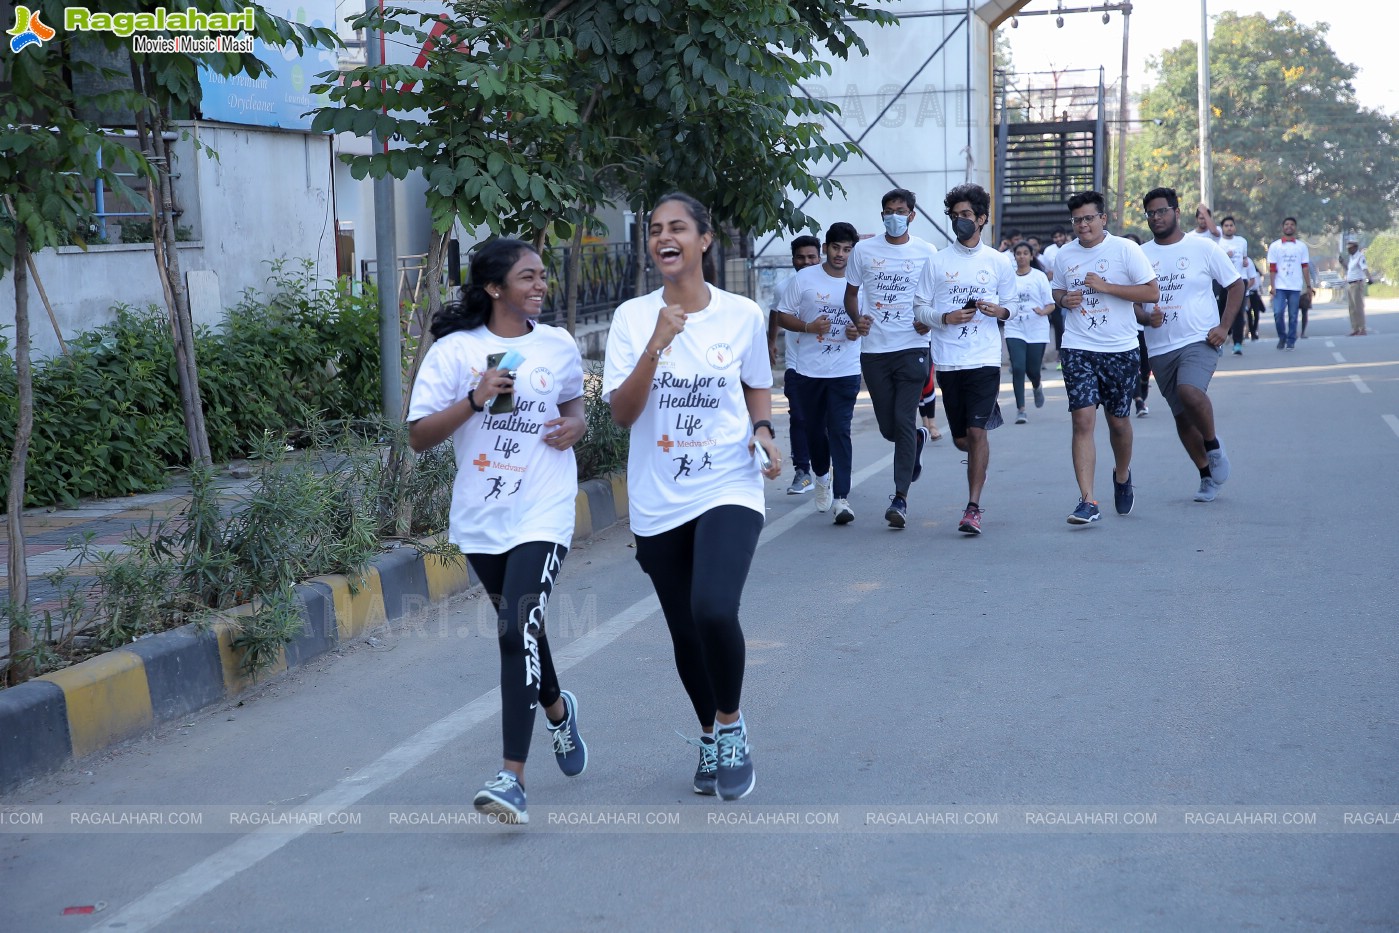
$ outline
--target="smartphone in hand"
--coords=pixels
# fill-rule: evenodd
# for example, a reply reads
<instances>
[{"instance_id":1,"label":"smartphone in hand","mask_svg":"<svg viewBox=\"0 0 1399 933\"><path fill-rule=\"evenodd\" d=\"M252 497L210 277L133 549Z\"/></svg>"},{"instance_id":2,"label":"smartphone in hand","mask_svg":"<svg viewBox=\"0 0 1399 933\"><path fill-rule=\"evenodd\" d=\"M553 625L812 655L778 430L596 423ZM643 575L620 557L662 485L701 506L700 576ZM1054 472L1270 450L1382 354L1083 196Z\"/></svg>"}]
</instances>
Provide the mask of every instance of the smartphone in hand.
<instances>
[{"instance_id":1,"label":"smartphone in hand","mask_svg":"<svg viewBox=\"0 0 1399 933\"><path fill-rule=\"evenodd\" d=\"M490 354L487 359L487 365L489 369L504 369L510 372L513 378L515 372L525 359L516 349L502 352ZM489 407L490 414L504 414L512 412L515 406L513 392L502 392L492 401Z\"/></svg>"}]
</instances>

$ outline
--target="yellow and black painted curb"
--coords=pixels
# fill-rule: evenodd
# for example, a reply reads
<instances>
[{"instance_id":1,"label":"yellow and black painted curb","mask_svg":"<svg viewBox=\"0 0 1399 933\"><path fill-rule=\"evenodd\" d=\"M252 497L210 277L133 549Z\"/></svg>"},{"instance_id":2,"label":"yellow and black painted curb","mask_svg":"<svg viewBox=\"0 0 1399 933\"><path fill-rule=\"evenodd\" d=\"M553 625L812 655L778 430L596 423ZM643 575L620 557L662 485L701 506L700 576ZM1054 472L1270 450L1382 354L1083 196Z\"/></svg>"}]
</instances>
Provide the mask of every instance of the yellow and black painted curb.
<instances>
[{"instance_id":1,"label":"yellow and black painted curb","mask_svg":"<svg viewBox=\"0 0 1399 933\"><path fill-rule=\"evenodd\" d=\"M239 628L235 618L252 610L242 605L203 625L188 625L150 637L73 666L0 692L0 793L166 723L242 693L255 684L242 668L242 651L233 645ZM378 556L359 580L337 575L320 576L296 587L304 623L300 634L281 650L278 658L258 675L262 683L385 624L419 612L476 584L464 559L450 560L425 555L413 547L400 547ZM628 516L624 475L582 482L576 502L575 542L583 540Z\"/></svg>"}]
</instances>

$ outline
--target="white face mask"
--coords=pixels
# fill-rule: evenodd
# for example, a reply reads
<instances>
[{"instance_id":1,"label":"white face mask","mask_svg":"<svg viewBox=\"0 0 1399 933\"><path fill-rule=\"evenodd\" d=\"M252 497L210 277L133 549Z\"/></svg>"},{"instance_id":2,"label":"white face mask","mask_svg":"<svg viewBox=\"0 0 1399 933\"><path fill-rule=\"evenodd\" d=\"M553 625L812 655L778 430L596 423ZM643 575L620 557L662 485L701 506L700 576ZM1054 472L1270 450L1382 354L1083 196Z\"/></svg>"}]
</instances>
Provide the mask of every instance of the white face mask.
<instances>
[{"instance_id":1,"label":"white face mask","mask_svg":"<svg viewBox=\"0 0 1399 933\"><path fill-rule=\"evenodd\" d=\"M883 216L883 221L886 232L888 236L897 238L902 236L907 232L908 224L908 217L900 214L891 214Z\"/></svg>"}]
</instances>

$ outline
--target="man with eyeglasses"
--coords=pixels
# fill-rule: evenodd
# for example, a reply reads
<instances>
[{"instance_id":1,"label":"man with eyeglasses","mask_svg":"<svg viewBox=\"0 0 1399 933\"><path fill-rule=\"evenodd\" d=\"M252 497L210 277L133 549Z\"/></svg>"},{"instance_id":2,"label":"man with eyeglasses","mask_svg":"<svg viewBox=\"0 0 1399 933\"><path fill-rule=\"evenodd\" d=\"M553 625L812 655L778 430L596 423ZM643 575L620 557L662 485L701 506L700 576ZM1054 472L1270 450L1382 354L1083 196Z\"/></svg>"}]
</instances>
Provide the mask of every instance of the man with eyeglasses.
<instances>
[{"instance_id":1,"label":"man with eyeglasses","mask_svg":"<svg viewBox=\"0 0 1399 933\"><path fill-rule=\"evenodd\" d=\"M944 414L956 448L967 453L968 500L957 530L970 535L980 535L983 511L979 504L989 465L988 432L1002 423L997 399L1000 390L1001 334L995 322L1008 320L1019 293L1013 260L980 240L989 215L990 196L980 185L964 184L950 190L943 201L957 241L937 254L924 268L916 292L917 319L932 328L932 350L938 386L942 390Z\"/></svg>"},{"instance_id":2,"label":"man with eyeglasses","mask_svg":"<svg viewBox=\"0 0 1399 933\"><path fill-rule=\"evenodd\" d=\"M1100 520L1100 510L1093 494L1096 464L1095 425L1097 406L1103 407L1114 457L1114 503L1118 515L1129 515L1134 504L1131 465L1133 435L1130 414L1141 365L1134 303L1156 302L1160 296L1156 274L1138 244L1107 233L1105 204L1101 193L1090 191L1071 196L1067 204L1076 238L1057 253L1052 287L1054 299L1065 310L1065 330L1061 355L1063 376L1073 425L1072 458L1081 498L1068 518L1069 524L1084 525Z\"/></svg>"},{"instance_id":3,"label":"man with eyeglasses","mask_svg":"<svg viewBox=\"0 0 1399 933\"><path fill-rule=\"evenodd\" d=\"M1214 411L1207 392L1217 365L1220 351L1241 308L1245 287L1237 263L1209 238L1186 235L1179 227L1179 201L1175 189L1160 187L1149 191L1142 201L1153 240L1141 248L1157 272L1161 295L1155 304L1137 304L1135 311L1138 321L1145 326L1145 339L1159 389L1169 404L1182 445L1199 472L1200 486L1193 499L1198 502L1212 502L1229 475L1230 462L1216 434ZM1222 320L1213 297L1216 283L1225 291L1226 298Z\"/></svg>"},{"instance_id":4,"label":"man with eyeglasses","mask_svg":"<svg viewBox=\"0 0 1399 933\"><path fill-rule=\"evenodd\" d=\"M891 528L905 528L909 485L921 475L921 455L928 433L917 425L917 409L929 372L930 357L928 327L914 320L914 292L925 265L937 252L931 244L910 234L909 228L916 215L916 196L910 190L894 188L881 199L884 233L859 242L850 254L846 267L845 310L861 334L861 369L881 435L894 444L894 491L884 517Z\"/></svg>"}]
</instances>

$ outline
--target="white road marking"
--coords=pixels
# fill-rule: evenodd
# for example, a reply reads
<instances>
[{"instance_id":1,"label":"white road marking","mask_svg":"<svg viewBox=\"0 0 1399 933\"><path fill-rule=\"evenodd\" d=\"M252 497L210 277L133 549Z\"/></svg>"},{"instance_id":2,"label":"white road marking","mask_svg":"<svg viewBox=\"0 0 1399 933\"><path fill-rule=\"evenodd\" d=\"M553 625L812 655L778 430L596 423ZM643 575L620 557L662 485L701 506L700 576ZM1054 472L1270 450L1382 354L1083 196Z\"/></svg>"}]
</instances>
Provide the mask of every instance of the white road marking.
<instances>
[{"instance_id":1,"label":"white road marking","mask_svg":"<svg viewBox=\"0 0 1399 933\"><path fill-rule=\"evenodd\" d=\"M1333 340L1328 339L1325 344L1327 348L1334 348L1335 344Z\"/></svg>"},{"instance_id":2,"label":"white road marking","mask_svg":"<svg viewBox=\"0 0 1399 933\"><path fill-rule=\"evenodd\" d=\"M296 822L289 828L265 828L249 834L146 893L89 930L111 933L135 933L153 928L229 880L268 857L314 828L309 820ZM375 761L315 797L294 812L328 813L348 807L396 780L472 728L500 713L500 690L496 687L413 735ZM660 605L654 594L641 599L599 627L554 653L555 667L561 673L588 658L658 611ZM782 517L767 524L759 539L759 547L782 535L816 512L798 506ZM893 459L892 454L852 475L852 488L890 468Z\"/></svg>"},{"instance_id":3,"label":"white road marking","mask_svg":"<svg viewBox=\"0 0 1399 933\"><path fill-rule=\"evenodd\" d=\"M1352 374L1349 378L1353 383L1361 394L1371 394L1372 391L1360 377Z\"/></svg>"},{"instance_id":4,"label":"white road marking","mask_svg":"<svg viewBox=\"0 0 1399 933\"><path fill-rule=\"evenodd\" d=\"M1381 417L1388 424L1397 437L1399 435L1399 418L1392 414L1386 414Z\"/></svg>"},{"instance_id":5,"label":"white road marking","mask_svg":"<svg viewBox=\"0 0 1399 933\"><path fill-rule=\"evenodd\" d=\"M1333 357L1337 363L1345 363L1346 361L1345 357L1339 352L1333 352Z\"/></svg>"}]
</instances>

